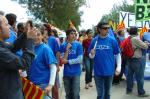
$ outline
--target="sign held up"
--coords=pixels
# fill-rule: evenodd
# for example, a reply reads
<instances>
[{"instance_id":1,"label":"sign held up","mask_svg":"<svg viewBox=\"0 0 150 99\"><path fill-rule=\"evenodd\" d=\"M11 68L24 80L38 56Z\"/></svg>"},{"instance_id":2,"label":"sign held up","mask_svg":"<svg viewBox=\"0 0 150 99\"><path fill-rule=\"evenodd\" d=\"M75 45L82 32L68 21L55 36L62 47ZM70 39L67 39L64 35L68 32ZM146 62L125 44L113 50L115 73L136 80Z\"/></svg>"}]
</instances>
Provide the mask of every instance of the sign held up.
<instances>
[{"instance_id":1,"label":"sign held up","mask_svg":"<svg viewBox=\"0 0 150 99\"><path fill-rule=\"evenodd\" d=\"M133 26L138 26L136 27L141 28L145 26L150 29L150 20L140 21L136 21L135 16L135 14L134 13L126 12L121 11L119 14L119 22L123 21L125 25L125 28L129 28Z\"/></svg>"},{"instance_id":2,"label":"sign held up","mask_svg":"<svg viewBox=\"0 0 150 99\"><path fill-rule=\"evenodd\" d=\"M135 9L136 17L136 21L141 21L150 20L150 0L135 0Z\"/></svg>"}]
</instances>

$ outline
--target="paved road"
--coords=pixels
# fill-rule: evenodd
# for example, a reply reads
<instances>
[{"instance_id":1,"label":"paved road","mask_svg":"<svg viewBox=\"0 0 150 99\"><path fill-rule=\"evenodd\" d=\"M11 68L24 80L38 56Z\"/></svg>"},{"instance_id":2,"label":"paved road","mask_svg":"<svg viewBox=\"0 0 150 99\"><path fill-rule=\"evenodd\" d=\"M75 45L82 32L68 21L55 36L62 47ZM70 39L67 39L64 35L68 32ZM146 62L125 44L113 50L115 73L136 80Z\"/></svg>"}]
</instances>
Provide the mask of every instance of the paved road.
<instances>
[{"instance_id":1,"label":"paved road","mask_svg":"<svg viewBox=\"0 0 150 99\"><path fill-rule=\"evenodd\" d=\"M127 82L123 81L118 85L113 85L112 88L112 92L111 99L142 99L138 97L137 94L137 87L135 82L134 87L133 94L129 95L126 95L125 91L126 87L126 83ZM84 77L85 73L82 73L81 80L81 90L80 95L81 99L96 99L96 94L97 96L94 80L93 83L94 86L89 89L85 89L84 87L85 87L84 81ZM145 81L145 88L146 92L150 95L150 81ZM65 99L65 94L64 89L63 87L62 92L61 99ZM146 98L143 99L150 99L150 97Z\"/></svg>"},{"instance_id":2,"label":"paved road","mask_svg":"<svg viewBox=\"0 0 150 99\"><path fill-rule=\"evenodd\" d=\"M137 88L136 83L135 81L134 87L133 94L129 95L126 95L126 81L122 81L119 85L113 85L112 88L112 92L111 99L142 99L138 97L137 94ZM97 94L96 91L94 80L93 79L93 84L94 86L87 90L86 88L85 90L85 80L84 82L85 76L85 72L82 72L81 77L81 90L80 95L81 99L96 99ZM148 94L150 95L150 80L148 81L149 80L145 80L145 86L144 86L147 93ZM61 86L61 91L59 92L63 92L61 94L61 99L65 99L65 94L63 86ZM61 69L60 74L60 78L62 78L62 70L64 69ZM144 99L150 99L150 97L146 98L141 98ZM149 63L150 66L150 61L147 60ZM147 74L150 75L150 73ZM62 81L61 83L63 83Z\"/></svg>"}]
</instances>

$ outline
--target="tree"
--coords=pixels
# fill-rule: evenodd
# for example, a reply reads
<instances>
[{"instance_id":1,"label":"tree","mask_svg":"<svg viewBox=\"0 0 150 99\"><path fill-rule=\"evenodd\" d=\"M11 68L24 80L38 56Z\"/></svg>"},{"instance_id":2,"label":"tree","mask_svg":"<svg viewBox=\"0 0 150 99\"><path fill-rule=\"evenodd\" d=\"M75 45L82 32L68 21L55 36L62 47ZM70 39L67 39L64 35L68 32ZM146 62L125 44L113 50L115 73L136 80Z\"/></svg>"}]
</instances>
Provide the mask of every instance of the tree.
<instances>
[{"instance_id":1,"label":"tree","mask_svg":"<svg viewBox=\"0 0 150 99\"><path fill-rule=\"evenodd\" d=\"M115 4L114 4L112 9L111 10L109 14L106 14L102 16L101 21L108 21L110 19L117 23L119 22L119 12L122 11L134 13L134 5L129 5L126 0L124 0L122 4L119 5Z\"/></svg>"},{"instance_id":2,"label":"tree","mask_svg":"<svg viewBox=\"0 0 150 99\"><path fill-rule=\"evenodd\" d=\"M85 4L85 1L87 0L19 0L19 4L26 4L30 14L34 15L36 19L40 19L41 21L51 23L53 25L58 27L62 29L67 29L68 27L69 20L71 20L74 24L76 28L77 26L77 29L80 24L81 20L80 16L82 15L82 12L79 12L79 7L80 7Z\"/></svg>"}]
</instances>

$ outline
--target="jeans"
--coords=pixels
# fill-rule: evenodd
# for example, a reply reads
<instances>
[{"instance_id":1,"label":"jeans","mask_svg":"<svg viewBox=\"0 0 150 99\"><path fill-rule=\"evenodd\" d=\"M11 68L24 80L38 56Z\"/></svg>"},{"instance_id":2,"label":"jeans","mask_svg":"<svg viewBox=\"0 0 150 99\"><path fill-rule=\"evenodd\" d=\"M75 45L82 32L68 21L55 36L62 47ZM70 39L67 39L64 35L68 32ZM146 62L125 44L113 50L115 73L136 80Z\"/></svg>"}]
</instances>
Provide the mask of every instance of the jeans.
<instances>
[{"instance_id":1,"label":"jeans","mask_svg":"<svg viewBox=\"0 0 150 99\"><path fill-rule=\"evenodd\" d=\"M128 92L132 92L134 79L134 74L137 82L138 92L139 96L140 95L145 93L143 86L144 86L144 74L145 66L142 66L145 64L143 63L142 62L144 58L144 57L141 58L133 58L129 60L128 61L128 68L127 83L127 87L126 91Z\"/></svg>"},{"instance_id":2,"label":"jeans","mask_svg":"<svg viewBox=\"0 0 150 99\"><path fill-rule=\"evenodd\" d=\"M91 81L92 83L92 78L93 64L93 60L88 57L89 56L84 56L85 60L84 58L85 70L86 70L85 79L86 84L90 83Z\"/></svg>"},{"instance_id":3,"label":"jeans","mask_svg":"<svg viewBox=\"0 0 150 99\"><path fill-rule=\"evenodd\" d=\"M110 99L110 93L112 84L113 76L112 75L110 76L95 76L94 79L95 77L95 81L97 92L97 99Z\"/></svg>"},{"instance_id":4,"label":"jeans","mask_svg":"<svg viewBox=\"0 0 150 99\"><path fill-rule=\"evenodd\" d=\"M38 85L43 91L44 89L45 88L49 85L47 84L41 84L39 85ZM50 96L44 95L43 99L52 99Z\"/></svg>"},{"instance_id":5,"label":"jeans","mask_svg":"<svg viewBox=\"0 0 150 99\"><path fill-rule=\"evenodd\" d=\"M121 65L122 63L121 68L121 74L120 72L119 76L120 81L122 77L125 72L127 64L127 58L123 56L122 57L122 61Z\"/></svg>"},{"instance_id":6,"label":"jeans","mask_svg":"<svg viewBox=\"0 0 150 99\"><path fill-rule=\"evenodd\" d=\"M64 86L66 94L66 99L80 99L80 93L79 95L80 91L80 76L71 76L73 77L68 76L64 76L63 78L64 82Z\"/></svg>"}]
</instances>

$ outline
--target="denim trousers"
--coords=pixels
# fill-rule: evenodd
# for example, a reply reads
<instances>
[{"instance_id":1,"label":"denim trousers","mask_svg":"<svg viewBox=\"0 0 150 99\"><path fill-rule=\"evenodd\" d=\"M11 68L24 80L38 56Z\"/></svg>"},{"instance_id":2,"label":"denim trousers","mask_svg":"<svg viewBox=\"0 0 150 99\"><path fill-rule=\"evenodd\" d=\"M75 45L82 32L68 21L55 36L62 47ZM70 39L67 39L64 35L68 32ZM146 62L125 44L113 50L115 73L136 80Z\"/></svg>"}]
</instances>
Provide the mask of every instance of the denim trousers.
<instances>
[{"instance_id":1,"label":"denim trousers","mask_svg":"<svg viewBox=\"0 0 150 99\"><path fill-rule=\"evenodd\" d=\"M43 91L48 85L49 84L47 84L42 84L38 85ZM54 99L49 96L45 95L44 95L43 99Z\"/></svg>"},{"instance_id":2,"label":"denim trousers","mask_svg":"<svg viewBox=\"0 0 150 99\"><path fill-rule=\"evenodd\" d=\"M93 60L88 57L89 56L84 56L84 61L86 73L85 74L85 81L87 85L89 83L92 82L92 78L93 64Z\"/></svg>"},{"instance_id":3,"label":"denim trousers","mask_svg":"<svg viewBox=\"0 0 150 99\"><path fill-rule=\"evenodd\" d=\"M128 60L128 67L127 82L127 87L126 91L128 92L132 92L134 81L134 76L135 76L137 83L138 94L140 95L145 93L144 86L144 72L145 68L144 63L145 65L144 61L144 57L140 58L133 58Z\"/></svg>"},{"instance_id":4,"label":"denim trousers","mask_svg":"<svg viewBox=\"0 0 150 99\"><path fill-rule=\"evenodd\" d=\"M64 76L63 78L64 82L64 86L66 94L66 99L80 99L80 76Z\"/></svg>"},{"instance_id":5,"label":"denim trousers","mask_svg":"<svg viewBox=\"0 0 150 99\"><path fill-rule=\"evenodd\" d=\"M95 76L94 79L95 77L95 81L97 92L97 99L110 99L110 93L112 85L113 75L109 76Z\"/></svg>"}]
</instances>

